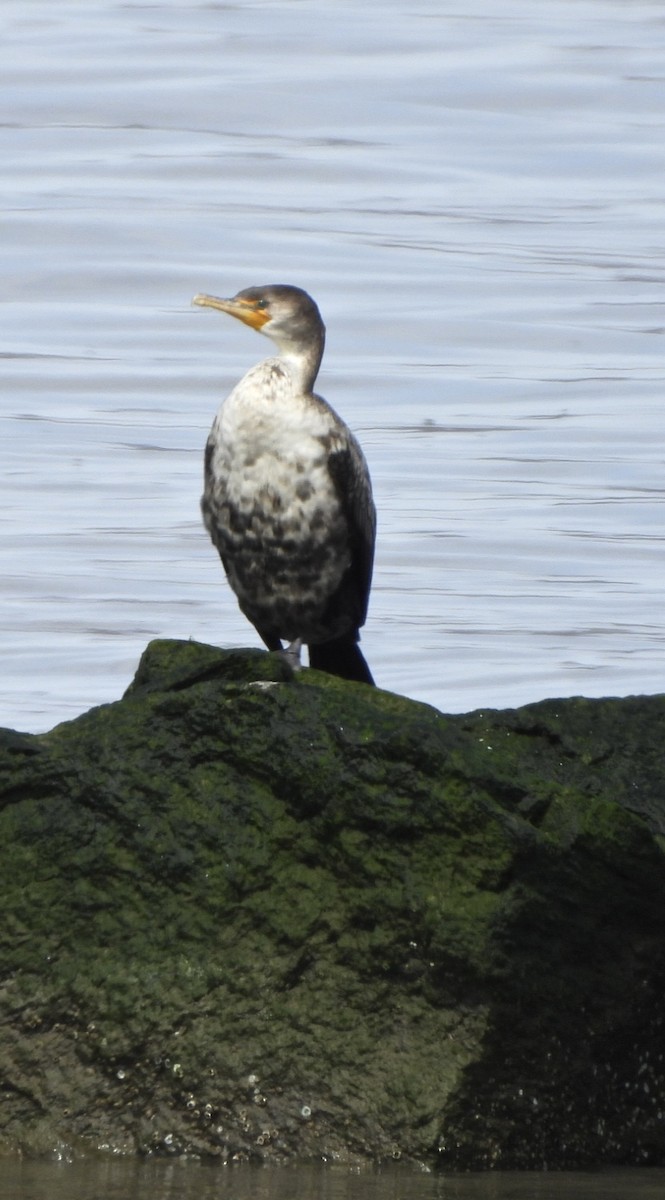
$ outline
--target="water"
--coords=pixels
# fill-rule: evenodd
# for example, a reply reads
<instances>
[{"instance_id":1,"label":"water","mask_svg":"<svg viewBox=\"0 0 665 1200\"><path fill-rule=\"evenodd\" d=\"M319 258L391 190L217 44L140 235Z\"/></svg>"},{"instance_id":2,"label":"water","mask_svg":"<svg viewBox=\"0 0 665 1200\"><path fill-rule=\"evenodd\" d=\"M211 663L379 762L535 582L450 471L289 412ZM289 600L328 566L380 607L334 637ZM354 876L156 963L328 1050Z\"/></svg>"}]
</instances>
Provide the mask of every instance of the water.
<instances>
[{"instance_id":1,"label":"water","mask_svg":"<svg viewBox=\"0 0 665 1200\"><path fill-rule=\"evenodd\" d=\"M3 0L2 257L0 520L0 723L39 731L122 692L149 637L170 635L235 646L258 643L230 595L198 517L202 448L218 399L269 344L222 316L189 308L197 290L227 294L254 282L295 281L316 295L328 327L328 351L318 386L358 432L370 462L380 516L376 580L363 646L379 683L451 711L516 704L553 695L653 692L663 688L663 288L662 209L665 180L662 92L665 19L662 4L601 0L465 0L384 0L378 8L358 0L153 0L149 2Z\"/></svg>"},{"instance_id":2,"label":"water","mask_svg":"<svg viewBox=\"0 0 665 1200\"><path fill-rule=\"evenodd\" d=\"M665 1171L629 1171L605 1173L545 1175L503 1173L438 1177L406 1170L356 1171L318 1166L278 1169L242 1167L221 1168L192 1162L155 1162L106 1160L71 1164L35 1162L0 1163L0 1200L661 1200L665 1186Z\"/></svg>"}]
</instances>

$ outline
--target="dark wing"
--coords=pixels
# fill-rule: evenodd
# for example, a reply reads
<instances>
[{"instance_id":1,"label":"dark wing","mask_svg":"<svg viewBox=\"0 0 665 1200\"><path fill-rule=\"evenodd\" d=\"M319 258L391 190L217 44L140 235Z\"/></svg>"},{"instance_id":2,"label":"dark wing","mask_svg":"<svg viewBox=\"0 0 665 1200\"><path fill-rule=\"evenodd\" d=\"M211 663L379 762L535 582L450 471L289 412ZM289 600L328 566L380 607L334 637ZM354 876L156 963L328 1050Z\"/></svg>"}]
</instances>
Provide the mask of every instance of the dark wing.
<instances>
[{"instance_id":1,"label":"dark wing","mask_svg":"<svg viewBox=\"0 0 665 1200\"><path fill-rule=\"evenodd\" d=\"M372 577L376 528L376 512L373 500L369 470L360 446L348 429L343 425L333 438L329 458L329 469L348 524L352 561L349 583L353 590L357 608L357 627L364 625L366 616Z\"/></svg>"}]
</instances>

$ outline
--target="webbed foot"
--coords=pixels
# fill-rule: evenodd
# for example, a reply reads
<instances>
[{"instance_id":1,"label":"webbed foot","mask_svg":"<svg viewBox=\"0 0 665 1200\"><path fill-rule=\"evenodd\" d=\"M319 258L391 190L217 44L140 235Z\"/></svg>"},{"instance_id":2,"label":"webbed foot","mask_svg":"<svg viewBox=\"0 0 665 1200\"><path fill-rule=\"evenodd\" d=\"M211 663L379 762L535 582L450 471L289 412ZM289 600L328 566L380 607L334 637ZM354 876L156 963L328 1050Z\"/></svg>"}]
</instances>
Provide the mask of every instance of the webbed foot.
<instances>
[{"instance_id":1,"label":"webbed foot","mask_svg":"<svg viewBox=\"0 0 665 1200\"><path fill-rule=\"evenodd\" d=\"M299 671L302 666L301 662L302 638L297 638L284 650L281 651L282 655L293 671Z\"/></svg>"}]
</instances>

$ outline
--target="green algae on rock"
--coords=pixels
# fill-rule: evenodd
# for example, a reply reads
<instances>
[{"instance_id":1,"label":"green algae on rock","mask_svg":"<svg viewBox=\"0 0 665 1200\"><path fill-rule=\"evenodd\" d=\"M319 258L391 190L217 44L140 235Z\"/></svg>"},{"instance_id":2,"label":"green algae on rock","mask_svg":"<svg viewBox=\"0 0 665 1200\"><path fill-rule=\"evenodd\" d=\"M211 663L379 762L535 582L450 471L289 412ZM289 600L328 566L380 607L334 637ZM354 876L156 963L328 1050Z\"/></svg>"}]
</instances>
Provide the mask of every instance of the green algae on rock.
<instances>
[{"instance_id":1,"label":"green algae on rock","mask_svg":"<svg viewBox=\"0 0 665 1200\"><path fill-rule=\"evenodd\" d=\"M5 1147L39 1151L61 1144L147 1153L187 1153L275 1161L321 1157L349 1162L401 1157L449 1167L566 1167L600 1163L665 1163L664 1094L665 767L661 751L665 697L550 701L516 710L447 717L403 698L306 670L295 677L278 656L177 642L151 643L124 698L38 736L0 732L0 844L2 901L0 1007L0 1129Z\"/></svg>"}]
</instances>

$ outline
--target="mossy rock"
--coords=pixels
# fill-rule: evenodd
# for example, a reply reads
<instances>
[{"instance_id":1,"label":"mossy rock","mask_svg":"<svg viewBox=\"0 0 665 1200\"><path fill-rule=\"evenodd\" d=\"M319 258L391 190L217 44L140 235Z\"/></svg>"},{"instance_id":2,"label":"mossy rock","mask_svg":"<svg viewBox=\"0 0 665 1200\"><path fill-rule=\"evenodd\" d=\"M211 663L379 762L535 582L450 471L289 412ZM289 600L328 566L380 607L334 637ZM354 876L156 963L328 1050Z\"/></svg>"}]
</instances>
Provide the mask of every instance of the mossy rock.
<instances>
[{"instance_id":1,"label":"mossy rock","mask_svg":"<svg viewBox=\"0 0 665 1200\"><path fill-rule=\"evenodd\" d=\"M150 1153L194 1153L231 1159L372 1161L394 1157L453 1167L557 1167L615 1163L665 1163L664 1095L665 769L662 752L665 697L551 701L513 711L451 717L394 695L306 670L295 676L278 656L162 640L149 645L125 697L39 736L0 732L0 964L0 1126L6 1149L43 1150L58 1144Z\"/></svg>"}]
</instances>

